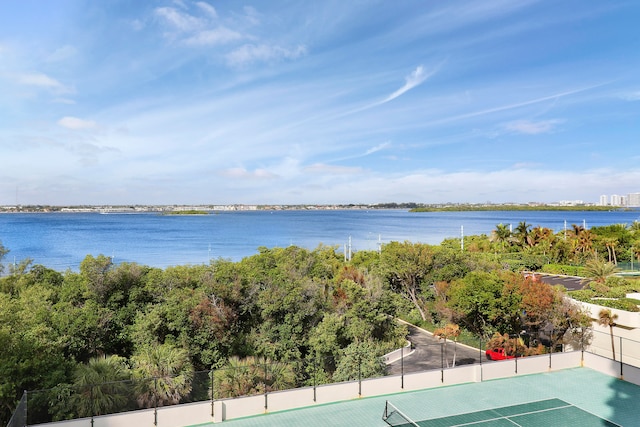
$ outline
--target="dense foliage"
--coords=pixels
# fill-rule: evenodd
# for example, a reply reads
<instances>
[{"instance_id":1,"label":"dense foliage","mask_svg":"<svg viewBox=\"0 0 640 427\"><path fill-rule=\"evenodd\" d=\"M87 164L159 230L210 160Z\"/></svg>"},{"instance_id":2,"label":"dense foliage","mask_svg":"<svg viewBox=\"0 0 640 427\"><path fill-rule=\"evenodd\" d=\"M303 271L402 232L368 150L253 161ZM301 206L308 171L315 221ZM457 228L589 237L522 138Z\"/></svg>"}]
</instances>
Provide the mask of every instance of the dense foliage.
<instances>
[{"instance_id":1,"label":"dense foliage","mask_svg":"<svg viewBox=\"0 0 640 427\"><path fill-rule=\"evenodd\" d=\"M218 259L207 265L182 266L160 269L129 263L115 265L105 256L86 256L77 272L57 272L28 262L10 268L9 274L0 279L0 358L2 419L6 420L23 390L51 389L49 408L52 419L103 413L118 405L141 407L177 403L194 391L194 372L227 366L235 360L263 358L275 362L297 361L317 357L328 361L322 365L325 380L344 380L354 376L354 357L363 367L363 356L371 358L369 375L383 374L378 357L402 344L407 329L394 321L401 300L379 278L351 265L344 265L334 248L324 247L311 251L292 246L287 248L261 249L259 254L236 263ZM133 397L117 391L113 381L138 380ZM304 384L304 371L286 375L286 386ZM278 387L276 380L265 380L266 388ZM88 396L101 402L87 406ZM94 385L103 382L112 384L105 389Z\"/></svg>"}]
</instances>

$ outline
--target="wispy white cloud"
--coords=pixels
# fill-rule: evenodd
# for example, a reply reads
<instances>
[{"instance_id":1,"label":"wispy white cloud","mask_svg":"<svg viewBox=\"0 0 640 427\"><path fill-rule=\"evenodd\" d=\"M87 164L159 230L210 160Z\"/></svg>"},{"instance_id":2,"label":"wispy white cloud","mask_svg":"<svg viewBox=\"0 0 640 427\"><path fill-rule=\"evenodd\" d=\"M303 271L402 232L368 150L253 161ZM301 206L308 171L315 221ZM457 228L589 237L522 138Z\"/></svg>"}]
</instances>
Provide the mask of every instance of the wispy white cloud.
<instances>
[{"instance_id":1,"label":"wispy white cloud","mask_svg":"<svg viewBox=\"0 0 640 427\"><path fill-rule=\"evenodd\" d=\"M510 122L505 124L504 127L507 131L518 133L533 135L552 132L558 124L563 123L565 120L555 119L549 120L534 121L528 120L519 120Z\"/></svg>"},{"instance_id":2,"label":"wispy white cloud","mask_svg":"<svg viewBox=\"0 0 640 427\"><path fill-rule=\"evenodd\" d=\"M216 18L219 16L218 15L215 8L209 4L203 1L200 1L196 3L197 6L206 13L212 18Z\"/></svg>"},{"instance_id":3,"label":"wispy white cloud","mask_svg":"<svg viewBox=\"0 0 640 427\"><path fill-rule=\"evenodd\" d=\"M420 65L408 76L405 79L405 84L386 98L380 103L385 103L397 98L408 91L416 87L424 82L424 81L435 73L435 70L427 73L422 65Z\"/></svg>"},{"instance_id":4,"label":"wispy white cloud","mask_svg":"<svg viewBox=\"0 0 640 427\"><path fill-rule=\"evenodd\" d=\"M52 100L51 102L57 104L61 104L72 105L76 104L76 101L72 99L60 97Z\"/></svg>"},{"instance_id":5,"label":"wispy white cloud","mask_svg":"<svg viewBox=\"0 0 640 427\"><path fill-rule=\"evenodd\" d=\"M277 175L272 173L267 170L263 169L256 169L252 171L246 169L241 167L231 168L221 170L217 173L223 177L228 178L248 180L253 180L274 179L278 177Z\"/></svg>"},{"instance_id":6,"label":"wispy white cloud","mask_svg":"<svg viewBox=\"0 0 640 427\"><path fill-rule=\"evenodd\" d=\"M620 94L620 98L621 98L628 101L639 101L640 99L640 90L629 90L631 91L624 92Z\"/></svg>"},{"instance_id":7,"label":"wispy white cloud","mask_svg":"<svg viewBox=\"0 0 640 427\"><path fill-rule=\"evenodd\" d=\"M78 53L77 49L73 46L69 45L65 45L55 50L44 59L48 62L59 62L64 61L73 57L77 55Z\"/></svg>"},{"instance_id":8,"label":"wispy white cloud","mask_svg":"<svg viewBox=\"0 0 640 427\"><path fill-rule=\"evenodd\" d=\"M66 116L59 120L58 123L59 125L68 129L75 130L82 130L95 129L97 126L97 122L90 120L84 120L76 117Z\"/></svg>"},{"instance_id":9,"label":"wispy white cloud","mask_svg":"<svg viewBox=\"0 0 640 427\"><path fill-rule=\"evenodd\" d=\"M180 32L193 32L202 29L205 25L206 21L205 20L192 15L186 12L181 11L171 7L160 7L155 9L155 14L159 17L166 23L169 25L171 30L176 30Z\"/></svg>"},{"instance_id":10,"label":"wispy white cloud","mask_svg":"<svg viewBox=\"0 0 640 427\"><path fill-rule=\"evenodd\" d=\"M363 173L363 169L359 167L352 167L344 166L332 165L321 163L315 163L304 168L304 171L310 173L314 174L347 175L351 175Z\"/></svg>"},{"instance_id":11,"label":"wispy white cloud","mask_svg":"<svg viewBox=\"0 0 640 427\"><path fill-rule=\"evenodd\" d=\"M430 72L425 71L424 65L420 65L405 78L405 84L400 88L381 100L372 102L365 105L346 112L344 115L349 115L367 110L387 103L399 97L409 91L420 85L430 77L435 74L442 64L441 64L429 71Z\"/></svg>"},{"instance_id":12,"label":"wispy white cloud","mask_svg":"<svg viewBox=\"0 0 640 427\"><path fill-rule=\"evenodd\" d=\"M215 8L206 2L201 1L195 3L195 9L192 13L190 6L182 2L180 8L172 7L159 7L155 9L155 14L165 26L165 36L171 39L193 46L208 46L226 44L231 42L249 38L249 36L239 31L230 28L220 23L218 18L218 14Z\"/></svg>"},{"instance_id":13,"label":"wispy white cloud","mask_svg":"<svg viewBox=\"0 0 640 427\"><path fill-rule=\"evenodd\" d=\"M185 43L189 45L208 45L206 46L224 44L245 38L245 36L240 33L222 26L214 29L211 29L200 31L185 39Z\"/></svg>"},{"instance_id":14,"label":"wispy white cloud","mask_svg":"<svg viewBox=\"0 0 640 427\"><path fill-rule=\"evenodd\" d=\"M243 10L245 14L243 18L245 20L251 25L258 25L260 22L260 15L258 11L254 8L250 6L244 6Z\"/></svg>"},{"instance_id":15,"label":"wispy white cloud","mask_svg":"<svg viewBox=\"0 0 640 427\"><path fill-rule=\"evenodd\" d=\"M386 149L391 146L390 142L385 142L369 149L365 152L365 155L369 155L382 150Z\"/></svg>"},{"instance_id":16,"label":"wispy white cloud","mask_svg":"<svg viewBox=\"0 0 640 427\"><path fill-rule=\"evenodd\" d=\"M559 99L591 90L608 84L608 82L601 83L582 87L576 89L572 89L559 92L553 94L518 102L508 103L496 107L488 108L461 114L453 115L443 118L434 120L429 123L432 125L458 121L465 119L473 118L505 111L514 110L548 101L554 101Z\"/></svg>"},{"instance_id":17,"label":"wispy white cloud","mask_svg":"<svg viewBox=\"0 0 640 427\"><path fill-rule=\"evenodd\" d=\"M135 19L131 21L130 20L129 24L134 31L140 31L145 28L146 24L143 19Z\"/></svg>"},{"instance_id":18,"label":"wispy white cloud","mask_svg":"<svg viewBox=\"0 0 640 427\"><path fill-rule=\"evenodd\" d=\"M20 74L16 76L17 83L24 85L41 87L59 90L66 90L65 86L57 80L43 73L27 73L23 74Z\"/></svg>"},{"instance_id":19,"label":"wispy white cloud","mask_svg":"<svg viewBox=\"0 0 640 427\"><path fill-rule=\"evenodd\" d=\"M307 54L307 47L303 45L299 45L293 48L287 48L278 46L263 44L256 45L254 44L246 44L226 55L228 64L234 67L242 67L255 62L268 62L298 58Z\"/></svg>"}]
</instances>

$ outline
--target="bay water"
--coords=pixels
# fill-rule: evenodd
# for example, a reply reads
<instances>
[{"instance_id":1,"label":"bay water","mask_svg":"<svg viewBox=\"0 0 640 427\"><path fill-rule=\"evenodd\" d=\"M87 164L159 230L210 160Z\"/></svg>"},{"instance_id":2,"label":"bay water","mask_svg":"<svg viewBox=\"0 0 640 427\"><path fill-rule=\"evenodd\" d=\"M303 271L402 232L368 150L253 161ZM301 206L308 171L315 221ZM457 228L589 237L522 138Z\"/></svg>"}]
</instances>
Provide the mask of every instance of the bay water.
<instances>
[{"instance_id":1,"label":"bay water","mask_svg":"<svg viewBox=\"0 0 640 427\"><path fill-rule=\"evenodd\" d=\"M378 249L379 245L394 241L405 241L439 244L446 238L458 238L462 235L490 234L497 224L510 224L515 228L521 220L533 226L547 227L557 232L576 224L588 227L622 223L629 224L640 220L640 210L599 212L593 211L489 211L412 213L406 210L385 210L340 210L224 211L207 215L163 215L156 213L22 213L0 214L0 241L9 252L4 259L5 264L31 258L35 264L41 264L59 271L70 269L76 271L87 254L112 256L115 263L130 262L162 268L177 265L208 263L210 259L224 258L234 261L256 254L259 247L273 248L294 245L312 250L321 245L335 246L337 251L342 253L350 242L352 251Z\"/></svg>"}]
</instances>

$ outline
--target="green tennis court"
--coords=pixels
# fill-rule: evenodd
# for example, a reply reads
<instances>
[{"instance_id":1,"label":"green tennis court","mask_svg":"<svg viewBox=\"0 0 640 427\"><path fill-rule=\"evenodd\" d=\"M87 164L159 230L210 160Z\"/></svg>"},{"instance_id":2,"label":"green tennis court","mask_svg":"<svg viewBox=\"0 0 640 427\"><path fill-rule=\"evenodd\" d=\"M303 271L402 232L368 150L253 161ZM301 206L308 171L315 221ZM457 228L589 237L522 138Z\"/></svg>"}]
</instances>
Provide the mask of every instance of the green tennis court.
<instances>
[{"instance_id":1,"label":"green tennis court","mask_svg":"<svg viewBox=\"0 0 640 427\"><path fill-rule=\"evenodd\" d=\"M419 421L413 419L391 403L387 401L383 418L388 425L395 427L451 427L466 426L489 427L536 427L542 425L564 427L578 426L583 427L619 427L617 424L599 417L557 398L544 400L490 409Z\"/></svg>"}]
</instances>

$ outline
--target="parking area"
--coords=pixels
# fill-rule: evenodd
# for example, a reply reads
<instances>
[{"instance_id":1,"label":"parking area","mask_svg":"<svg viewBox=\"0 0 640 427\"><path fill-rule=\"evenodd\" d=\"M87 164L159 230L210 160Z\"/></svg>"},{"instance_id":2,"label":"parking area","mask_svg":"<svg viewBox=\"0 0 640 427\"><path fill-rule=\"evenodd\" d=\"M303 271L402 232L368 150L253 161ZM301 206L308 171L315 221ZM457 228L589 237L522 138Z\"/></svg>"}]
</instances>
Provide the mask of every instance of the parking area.
<instances>
[{"instance_id":1,"label":"parking area","mask_svg":"<svg viewBox=\"0 0 640 427\"><path fill-rule=\"evenodd\" d=\"M570 276L556 275L535 273L541 282L546 283L553 286L561 285L569 291L578 290L582 289L586 285L583 282L584 278L580 277Z\"/></svg>"}]
</instances>

